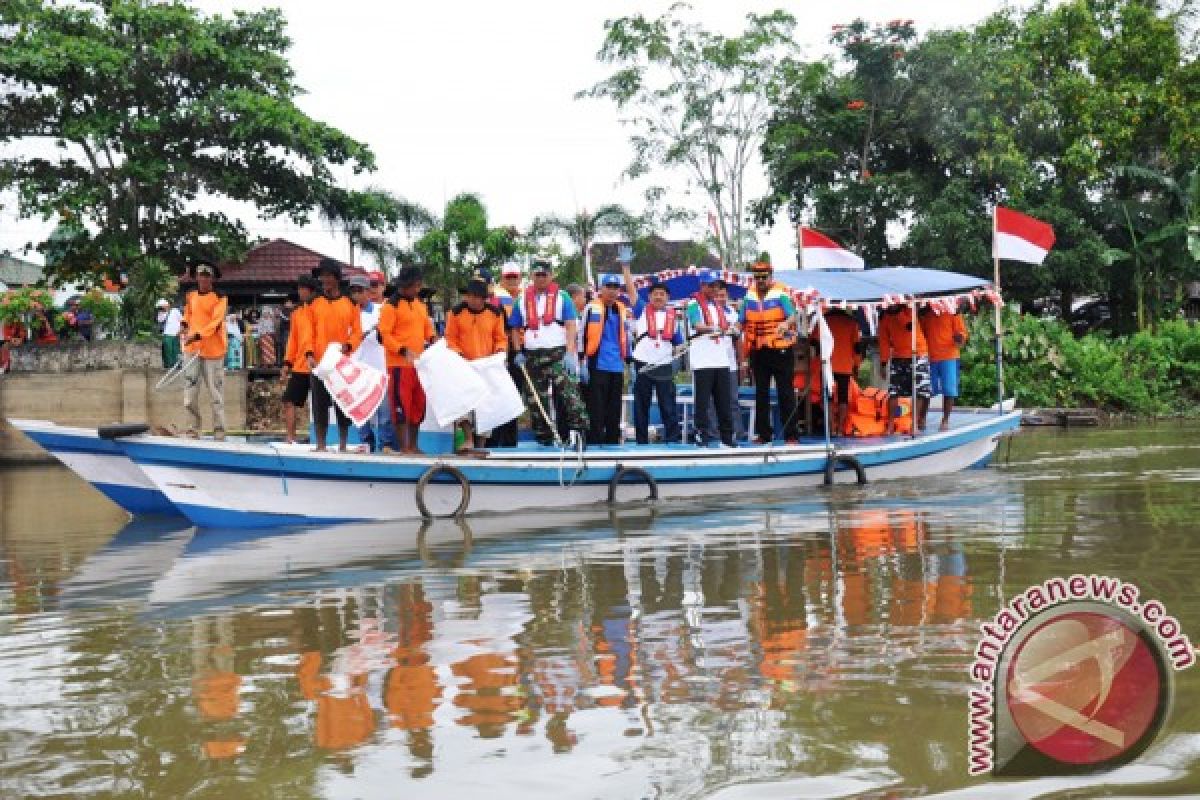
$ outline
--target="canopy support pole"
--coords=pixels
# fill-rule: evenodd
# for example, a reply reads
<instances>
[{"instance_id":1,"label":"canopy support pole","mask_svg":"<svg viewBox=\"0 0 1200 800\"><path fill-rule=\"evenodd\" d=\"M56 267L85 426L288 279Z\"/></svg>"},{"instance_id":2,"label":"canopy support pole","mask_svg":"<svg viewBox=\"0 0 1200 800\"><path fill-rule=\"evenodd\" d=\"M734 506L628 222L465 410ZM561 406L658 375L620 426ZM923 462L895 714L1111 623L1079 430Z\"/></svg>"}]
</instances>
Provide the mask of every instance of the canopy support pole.
<instances>
[{"instance_id":1,"label":"canopy support pole","mask_svg":"<svg viewBox=\"0 0 1200 800\"><path fill-rule=\"evenodd\" d=\"M997 404L998 414L1003 415L1004 409L1003 340L1002 317L1002 300L994 304L995 354L995 363L997 386ZM994 285L998 298L1000 291L1000 258L994 257Z\"/></svg>"},{"instance_id":2,"label":"canopy support pole","mask_svg":"<svg viewBox=\"0 0 1200 800\"><path fill-rule=\"evenodd\" d=\"M911 406L910 410L911 420L910 437L915 440L918 434L917 390L918 386L917 375L917 327L919 323L917 312L917 298L914 294L910 300L911 328Z\"/></svg>"}]
</instances>

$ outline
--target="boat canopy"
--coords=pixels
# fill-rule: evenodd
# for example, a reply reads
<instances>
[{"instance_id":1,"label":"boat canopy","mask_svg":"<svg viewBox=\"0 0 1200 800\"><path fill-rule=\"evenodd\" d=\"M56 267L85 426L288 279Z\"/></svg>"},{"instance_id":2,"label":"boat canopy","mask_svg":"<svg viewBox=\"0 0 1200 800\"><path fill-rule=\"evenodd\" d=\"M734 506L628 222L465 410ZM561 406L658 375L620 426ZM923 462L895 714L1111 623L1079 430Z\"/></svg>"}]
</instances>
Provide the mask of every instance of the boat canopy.
<instances>
[{"instance_id":1,"label":"boat canopy","mask_svg":"<svg viewBox=\"0 0 1200 800\"><path fill-rule=\"evenodd\" d=\"M812 270L778 270L774 278L806 301L821 301L832 303L876 304L905 297L928 299L959 296L975 292L991 291L991 282L971 275L923 267L885 267L850 271ZM683 270L672 270L635 277L635 286L642 300L647 299L648 287L656 280L664 281L670 290L672 300L687 299L699 290L698 272L694 267ZM721 272L726 281L731 299L736 300L744 296L752 282L748 273Z\"/></svg>"},{"instance_id":2,"label":"boat canopy","mask_svg":"<svg viewBox=\"0 0 1200 800\"><path fill-rule=\"evenodd\" d=\"M775 271L775 280L803 294L815 292L817 298L829 302L868 303L879 302L887 298L907 297L928 298L946 297L991 288L991 282L977 277L943 270L920 267L886 267L857 271L797 270Z\"/></svg>"}]
</instances>

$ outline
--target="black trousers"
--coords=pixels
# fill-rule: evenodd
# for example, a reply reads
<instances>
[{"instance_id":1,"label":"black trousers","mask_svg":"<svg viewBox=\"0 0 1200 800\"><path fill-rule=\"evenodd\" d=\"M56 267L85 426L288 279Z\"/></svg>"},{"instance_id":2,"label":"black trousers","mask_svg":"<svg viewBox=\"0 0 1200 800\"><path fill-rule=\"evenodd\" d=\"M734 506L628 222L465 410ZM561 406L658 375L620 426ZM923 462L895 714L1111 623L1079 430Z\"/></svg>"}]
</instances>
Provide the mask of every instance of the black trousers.
<instances>
[{"instance_id":1,"label":"black trousers","mask_svg":"<svg viewBox=\"0 0 1200 800\"><path fill-rule=\"evenodd\" d=\"M311 391L314 419L318 421L327 421L330 408L334 408L339 433L348 432L351 424L349 417L335 404L323 381L314 375L311 381Z\"/></svg>"},{"instance_id":2,"label":"black trousers","mask_svg":"<svg viewBox=\"0 0 1200 800\"><path fill-rule=\"evenodd\" d=\"M695 390L694 405L696 409L706 408L710 401L715 405L718 432L722 443L733 447L733 431L731 411L731 385L730 370L725 367L694 369L693 376ZM708 443L705 432L697 428L696 433L704 442Z\"/></svg>"},{"instance_id":3,"label":"black trousers","mask_svg":"<svg viewBox=\"0 0 1200 800\"><path fill-rule=\"evenodd\" d=\"M624 372L601 371L589 368L589 382L587 392L587 406L590 423L588 438L590 444L620 444L622 439L621 419Z\"/></svg>"},{"instance_id":4,"label":"black trousers","mask_svg":"<svg viewBox=\"0 0 1200 800\"><path fill-rule=\"evenodd\" d=\"M749 361L756 392L755 435L765 443L774 439L771 411L770 394L771 381L775 382L780 418L784 428L782 432L784 439L798 439L798 421L795 414L796 402L794 386L794 357L792 349L762 349L751 351Z\"/></svg>"},{"instance_id":5,"label":"black trousers","mask_svg":"<svg viewBox=\"0 0 1200 800\"><path fill-rule=\"evenodd\" d=\"M518 440L518 419L514 419L495 428L489 436L487 441L488 447L516 447ZM509 364L508 369L510 376L519 391L523 396L527 389L524 375L519 368Z\"/></svg>"}]
</instances>

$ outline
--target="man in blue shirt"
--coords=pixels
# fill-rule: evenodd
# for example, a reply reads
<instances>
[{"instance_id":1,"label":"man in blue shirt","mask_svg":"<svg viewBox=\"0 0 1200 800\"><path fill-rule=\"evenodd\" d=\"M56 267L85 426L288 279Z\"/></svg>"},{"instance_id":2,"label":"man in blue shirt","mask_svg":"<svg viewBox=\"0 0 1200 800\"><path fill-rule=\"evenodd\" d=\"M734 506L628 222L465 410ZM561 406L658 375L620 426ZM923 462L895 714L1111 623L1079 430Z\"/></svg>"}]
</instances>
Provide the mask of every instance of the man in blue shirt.
<instances>
[{"instance_id":1,"label":"man in blue shirt","mask_svg":"<svg viewBox=\"0 0 1200 800\"><path fill-rule=\"evenodd\" d=\"M589 382L587 397L588 412L591 423L589 433L589 444L618 444L622 441L621 414L625 364L630 355L629 337L630 315L628 307L617 298L622 283L618 275L607 274L601 277L601 286L597 299L588 304L584 318L584 344Z\"/></svg>"}]
</instances>

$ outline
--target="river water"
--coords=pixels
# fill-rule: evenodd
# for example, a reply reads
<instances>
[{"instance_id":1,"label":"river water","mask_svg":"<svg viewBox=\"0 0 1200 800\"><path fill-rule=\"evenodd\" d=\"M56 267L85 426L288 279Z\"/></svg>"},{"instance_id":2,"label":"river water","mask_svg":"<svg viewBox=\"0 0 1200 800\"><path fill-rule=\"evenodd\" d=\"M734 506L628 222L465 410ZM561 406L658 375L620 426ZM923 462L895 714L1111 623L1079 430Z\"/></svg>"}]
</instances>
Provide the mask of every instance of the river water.
<instances>
[{"instance_id":1,"label":"river water","mask_svg":"<svg viewBox=\"0 0 1200 800\"><path fill-rule=\"evenodd\" d=\"M548 798L1039 797L1200 795L1200 667L1176 673L1174 705L1155 744L1133 764L1100 775L995 781L967 776L967 670L983 623L1017 592L1050 577L1080 572L1118 576L1160 600L1200 642L1200 426L1163 424L1149 428L1020 433L995 468L929 480L656 508L489 517L458 525L361 525L263 536L189 529L172 520L132 521L61 467L0 470L0 797Z\"/></svg>"}]
</instances>

